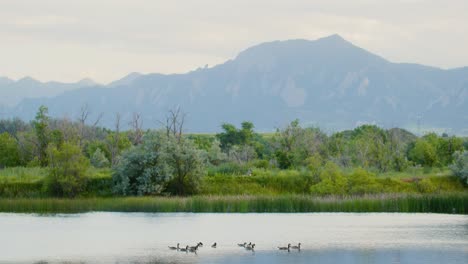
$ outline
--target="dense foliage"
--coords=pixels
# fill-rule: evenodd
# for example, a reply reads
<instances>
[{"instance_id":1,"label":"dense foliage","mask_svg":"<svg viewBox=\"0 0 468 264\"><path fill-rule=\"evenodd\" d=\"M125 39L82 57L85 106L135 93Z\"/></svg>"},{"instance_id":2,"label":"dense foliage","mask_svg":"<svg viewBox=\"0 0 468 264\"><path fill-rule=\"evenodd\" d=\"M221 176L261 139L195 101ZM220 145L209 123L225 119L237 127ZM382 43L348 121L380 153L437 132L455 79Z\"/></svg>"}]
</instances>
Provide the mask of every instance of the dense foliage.
<instances>
[{"instance_id":1,"label":"dense foliage","mask_svg":"<svg viewBox=\"0 0 468 264\"><path fill-rule=\"evenodd\" d=\"M450 167L450 168L453 172L453 174L459 178L465 185L468 185L468 151L464 151L462 152L458 151L454 153L454 162Z\"/></svg>"},{"instance_id":2,"label":"dense foliage","mask_svg":"<svg viewBox=\"0 0 468 264\"><path fill-rule=\"evenodd\" d=\"M143 130L136 113L131 121L131 130L121 131L121 115L116 115L115 128L111 130L101 127L87 119L86 111L76 120L50 118L46 107L40 107L34 120L28 124L18 119L0 120L0 168L25 167L35 168L42 167L49 169L48 178L26 183L36 190L43 189L56 196L71 196L88 195L103 186L101 194L109 195L111 189L118 195L191 195L199 193L206 194L278 194L282 193L311 194L318 196L335 195L367 195L379 193L429 193L458 190L458 184L447 183L453 179L446 172L450 166L452 174L467 183L467 159L468 139L460 137L430 133L419 137L403 129L396 128L385 129L372 125L363 125L354 129L328 134L317 127L303 127L297 119L273 133L256 133L254 124L244 121L239 128L232 124L221 124L222 131L216 135L204 134L182 134L184 120L179 111L173 111L166 121L166 126L159 130ZM4 180L7 187L0 187L0 196L22 192L23 188L19 183ZM106 175L96 180L88 175L89 165L96 169L107 171ZM399 178L384 175L401 174L406 176ZM439 180L437 173L442 173L445 180Z\"/></svg>"},{"instance_id":3,"label":"dense foliage","mask_svg":"<svg viewBox=\"0 0 468 264\"><path fill-rule=\"evenodd\" d=\"M49 173L46 179L46 188L49 193L55 196L75 197L84 190L86 182L85 173L89 166L89 160L86 159L78 146L69 143L65 143L60 146L52 145L48 147L47 152L49 167Z\"/></svg>"}]
</instances>

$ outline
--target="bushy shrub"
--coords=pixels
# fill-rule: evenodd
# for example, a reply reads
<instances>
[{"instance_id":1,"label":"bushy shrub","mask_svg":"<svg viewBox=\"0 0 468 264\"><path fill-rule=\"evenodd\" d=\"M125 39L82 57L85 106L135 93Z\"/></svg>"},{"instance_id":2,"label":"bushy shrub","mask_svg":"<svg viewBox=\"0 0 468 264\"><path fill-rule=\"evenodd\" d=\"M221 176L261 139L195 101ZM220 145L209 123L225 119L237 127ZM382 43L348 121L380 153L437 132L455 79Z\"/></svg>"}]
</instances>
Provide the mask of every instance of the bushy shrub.
<instances>
[{"instance_id":1,"label":"bushy shrub","mask_svg":"<svg viewBox=\"0 0 468 264\"><path fill-rule=\"evenodd\" d=\"M200 154L200 150L196 149L190 140L182 138L177 138L171 135L159 131L155 132L149 132L144 136L142 144L132 148L124 153L120 162L116 167L113 175L114 191L119 194L126 195L143 195L160 194L164 192L180 195L194 194L198 191L199 183L203 169L203 161Z\"/></svg>"},{"instance_id":2,"label":"bushy shrub","mask_svg":"<svg viewBox=\"0 0 468 264\"><path fill-rule=\"evenodd\" d=\"M450 165L450 168L453 174L457 177L462 181L464 185L468 185L468 151L458 151L454 153L454 160L452 165Z\"/></svg>"},{"instance_id":3,"label":"bushy shrub","mask_svg":"<svg viewBox=\"0 0 468 264\"><path fill-rule=\"evenodd\" d=\"M432 193L436 191L437 190L437 186L433 183L432 182L429 178L426 178L419 181L418 180L417 187L419 192L424 193Z\"/></svg>"},{"instance_id":4,"label":"bushy shrub","mask_svg":"<svg viewBox=\"0 0 468 264\"><path fill-rule=\"evenodd\" d=\"M86 179L85 174L89 166L89 160L82 154L81 150L78 146L68 143L63 143L60 148L54 145L50 145L47 150L49 169L49 173L45 181L45 187L47 192L55 196L64 197L74 197L80 194L84 189L86 185Z\"/></svg>"},{"instance_id":5,"label":"bushy shrub","mask_svg":"<svg viewBox=\"0 0 468 264\"><path fill-rule=\"evenodd\" d=\"M165 161L170 170L170 180L167 186L167 191L176 195L189 195L196 194L199 190L200 181L204 171L203 162L201 155L201 151L197 149L191 141L183 138L180 139L170 138L166 142L166 159Z\"/></svg>"},{"instance_id":6,"label":"bushy shrub","mask_svg":"<svg viewBox=\"0 0 468 264\"><path fill-rule=\"evenodd\" d=\"M323 165L323 158L318 154L314 154L306 159L305 162L307 166L307 167L312 174L312 176L316 179L314 180L319 180L320 173L322 169Z\"/></svg>"},{"instance_id":7,"label":"bushy shrub","mask_svg":"<svg viewBox=\"0 0 468 264\"><path fill-rule=\"evenodd\" d=\"M114 190L117 194L126 195L139 195L158 194L163 191L170 177L170 171L165 161L166 157L165 146L165 139L162 133L152 134L146 134L141 145L131 148L123 153L121 160L117 166L115 166L113 176Z\"/></svg>"},{"instance_id":8,"label":"bushy shrub","mask_svg":"<svg viewBox=\"0 0 468 264\"><path fill-rule=\"evenodd\" d=\"M329 161L324 167L320 174L320 182L310 187L310 191L312 194L323 195L345 195L347 192L348 183L348 179L344 176L337 165Z\"/></svg>"},{"instance_id":9,"label":"bushy shrub","mask_svg":"<svg viewBox=\"0 0 468 264\"><path fill-rule=\"evenodd\" d=\"M359 195L377 193L382 191L382 187L376 180L376 176L363 169L359 168L354 171L348 178L348 193L354 195Z\"/></svg>"},{"instance_id":10,"label":"bushy shrub","mask_svg":"<svg viewBox=\"0 0 468 264\"><path fill-rule=\"evenodd\" d=\"M226 161L227 159L227 155L221 150L220 143L218 140L214 140L211 144L206 153L208 162L213 165L218 165Z\"/></svg>"}]
</instances>

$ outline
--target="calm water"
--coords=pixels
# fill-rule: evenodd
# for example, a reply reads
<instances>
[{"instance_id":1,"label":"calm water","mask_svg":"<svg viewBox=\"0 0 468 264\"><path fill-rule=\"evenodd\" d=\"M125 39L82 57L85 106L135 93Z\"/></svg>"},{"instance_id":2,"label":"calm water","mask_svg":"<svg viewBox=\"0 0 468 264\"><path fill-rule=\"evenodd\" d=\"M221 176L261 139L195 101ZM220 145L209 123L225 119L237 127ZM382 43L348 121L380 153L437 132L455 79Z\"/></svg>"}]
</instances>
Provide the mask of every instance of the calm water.
<instances>
[{"instance_id":1,"label":"calm water","mask_svg":"<svg viewBox=\"0 0 468 264\"><path fill-rule=\"evenodd\" d=\"M289 263L468 263L468 216L431 214L351 214L329 213L293 214L192 214L86 213L88 214L42 216L23 214L0 214L0 263ZM201 240L204 244L197 254L172 251L168 250L167 245L194 245ZM289 242L294 244L301 242L304 248L300 251L280 252L275 247L285 245ZM256 243L257 247L255 252L250 252L236 245L243 241ZM216 241L218 246L215 250L209 246Z\"/></svg>"}]
</instances>

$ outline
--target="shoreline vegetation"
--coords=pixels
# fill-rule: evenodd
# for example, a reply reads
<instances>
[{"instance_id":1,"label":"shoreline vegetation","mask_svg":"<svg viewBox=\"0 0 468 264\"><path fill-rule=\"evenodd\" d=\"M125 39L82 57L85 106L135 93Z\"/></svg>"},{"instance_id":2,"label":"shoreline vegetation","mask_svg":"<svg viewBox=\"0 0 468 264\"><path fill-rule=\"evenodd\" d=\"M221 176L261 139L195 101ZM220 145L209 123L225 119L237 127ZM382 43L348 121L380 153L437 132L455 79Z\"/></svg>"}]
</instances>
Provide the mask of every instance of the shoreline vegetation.
<instances>
[{"instance_id":1,"label":"shoreline vegetation","mask_svg":"<svg viewBox=\"0 0 468 264\"><path fill-rule=\"evenodd\" d=\"M384 128L368 124L334 133L327 133L318 127L303 127L297 119L273 133L257 133L253 123L244 120L239 127L228 123L221 124L221 131L216 134L184 134L185 115L179 108L169 111L161 128L144 130L138 112L128 119L116 113L114 129L101 127L87 119L89 111L84 105L78 120L50 118L47 107L40 106L34 120L28 123L18 119L0 120L0 212L37 213L73 213L97 211L134 212L397 212L449 213L468 214L468 138L436 133L416 135L402 128ZM130 127L126 130L120 125L127 122Z\"/></svg>"},{"instance_id":2,"label":"shoreline vegetation","mask_svg":"<svg viewBox=\"0 0 468 264\"><path fill-rule=\"evenodd\" d=\"M103 212L155 212L163 213L167 212L208 213L295 213L318 212L339 212L362 213L384 212L407 213L431 213L454 214L468 214L468 192L462 192L454 193L421 195L422 194L391 194L341 197L337 196L319 197L307 195L270 195L218 196L163 197L123 197L101 198L76 198L72 199L54 198L42 198L28 199L24 198L6 199L0 199L0 213L36 213L41 214Z\"/></svg>"}]
</instances>

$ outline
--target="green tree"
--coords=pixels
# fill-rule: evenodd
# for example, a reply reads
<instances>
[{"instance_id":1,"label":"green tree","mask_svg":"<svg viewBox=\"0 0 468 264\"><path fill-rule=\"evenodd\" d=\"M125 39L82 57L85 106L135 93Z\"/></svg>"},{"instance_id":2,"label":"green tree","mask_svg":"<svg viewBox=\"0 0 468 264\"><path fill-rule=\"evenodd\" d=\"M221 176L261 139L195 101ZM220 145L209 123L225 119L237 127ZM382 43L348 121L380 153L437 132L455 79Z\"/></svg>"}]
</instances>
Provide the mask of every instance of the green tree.
<instances>
[{"instance_id":1,"label":"green tree","mask_svg":"<svg viewBox=\"0 0 468 264\"><path fill-rule=\"evenodd\" d=\"M37 140L38 154L38 158L41 166L47 166L47 149L49 142L49 129L48 125L49 123L48 108L42 105L39 108L34 121L33 122L34 127Z\"/></svg>"},{"instance_id":2,"label":"green tree","mask_svg":"<svg viewBox=\"0 0 468 264\"><path fill-rule=\"evenodd\" d=\"M439 137L437 140L436 150L437 156L441 166L445 166L451 164L453 161L453 154L457 151L462 151L463 149L463 141L461 138L453 137L455 136L450 137L446 136L447 137Z\"/></svg>"},{"instance_id":3,"label":"green tree","mask_svg":"<svg viewBox=\"0 0 468 264\"><path fill-rule=\"evenodd\" d=\"M218 140L214 140L209 148L206 153L207 154L207 158L210 163L214 165L219 165L227 160L227 155L223 152L222 151L220 147L220 143Z\"/></svg>"},{"instance_id":4,"label":"green tree","mask_svg":"<svg viewBox=\"0 0 468 264\"><path fill-rule=\"evenodd\" d=\"M17 142L9 133L5 132L1 134L0 135L0 168L5 167L9 167L18 166L21 164L19 147Z\"/></svg>"},{"instance_id":5,"label":"green tree","mask_svg":"<svg viewBox=\"0 0 468 264\"><path fill-rule=\"evenodd\" d=\"M191 141L184 138L177 140L172 137L167 138L166 159L166 163L171 171L170 181L168 182L167 191L176 195L188 195L198 193L200 181L204 171L201 151L197 149Z\"/></svg>"},{"instance_id":6,"label":"green tree","mask_svg":"<svg viewBox=\"0 0 468 264\"><path fill-rule=\"evenodd\" d=\"M239 144L240 140L239 135L237 128L233 125L231 124L225 123L221 126L224 131L223 132L216 135L220 142L220 146L223 151L228 151L228 149L235 145Z\"/></svg>"},{"instance_id":7,"label":"green tree","mask_svg":"<svg viewBox=\"0 0 468 264\"><path fill-rule=\"evenodd\" d=\"M109 167L110 163L108 159L106 157L103 151L99 148L98 147L91 157L90 161L92 165L96 168L100 168Z\"/></svg>"},{"instance_id":8,"label":"green tree","mask_svg":"<svg viewBox=\"0 0 468 264\"><path fill-rule=\"evenodd\" d=\"M141 195L159 194L163 192L171 176L170 170L165 162L166 158L165 145L165 136L160 133L147 133L143 138L142 144L127 150L123 153L120 162L114 168L113 178L114 192L123 195Z\"/></svg>"},{"instance_id":9,"label":"green tree","mask_svg":"<svg viewBox=\"0 0 468 264\"><path fill-rule=\"evenodd\" d=\"M319 128L312 127L304 128L301 127L298 120L294 120L285 128L277 131L273 139L276 159L280 168L307 166L307 158L316 154L320 155L323 157L327 156L327 151L326 147L327 137Z\"/></svg>"},{"instance_id":10,"label":"green tree","mask_svg":"<svg viewBox=\"0 0 468 264\"><path fill-rule=\"evenodd\" d=\"M427 140L423 138L420 138L411 146L408 154L408 158L412 161L416 163L427 167L431 167L435 165L437 163L437 159L436 148Z\"/></svg>"},{"instance_id":11,"label":"green tree","mask_svg":"<svg viewBox=\"0 0 468 264\"><path fill-rule=\"evenodd\" d=\"M79 146L68 143L63 143L61 147L58 147L52 144L48 147L47 151L49 159L49 173L46 180L46 188L50 194L61 197L74 197L80 194L85 189L86 183L86 179L85 174L89 166L89 160L83 155Z\"/></svg>"},{"instance_id":12,"label":"green tree","mask_svg":"<svg viewBox=\"0 0 468 264\"><path fill-rule=\"evenodd\" d=\"M241 123L241 128L237 129L234 125L226 123L222 124L223 132L216 135L216 136L220 142L221 149L226 152L232 147L236 145L252 145L255 136L254 125L250 122L245 121Z\"/></svg>"}]
</instances>

